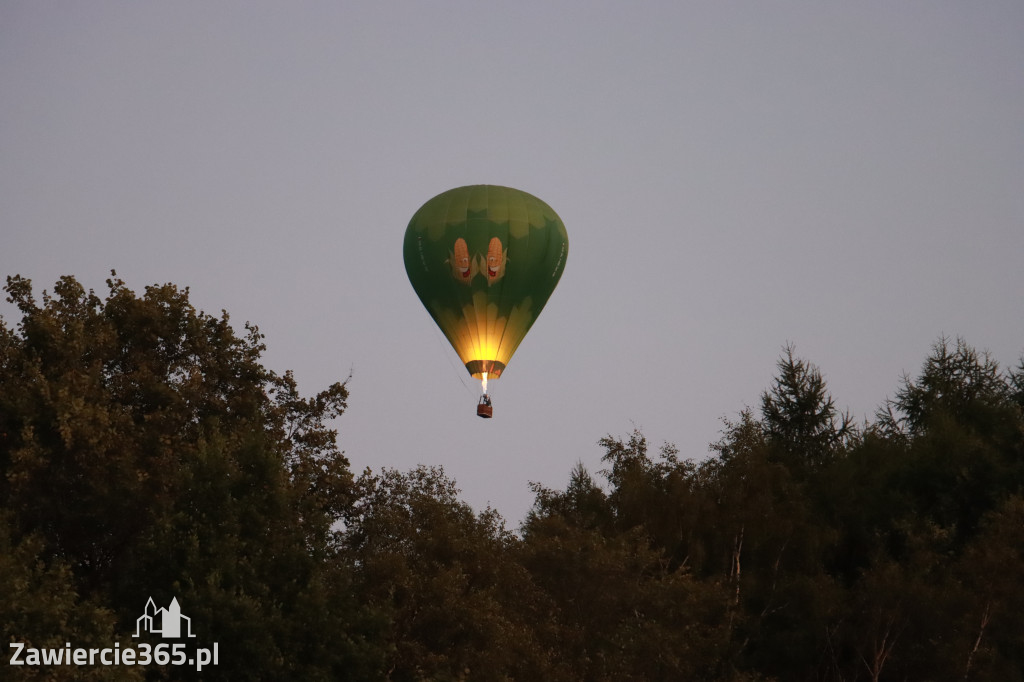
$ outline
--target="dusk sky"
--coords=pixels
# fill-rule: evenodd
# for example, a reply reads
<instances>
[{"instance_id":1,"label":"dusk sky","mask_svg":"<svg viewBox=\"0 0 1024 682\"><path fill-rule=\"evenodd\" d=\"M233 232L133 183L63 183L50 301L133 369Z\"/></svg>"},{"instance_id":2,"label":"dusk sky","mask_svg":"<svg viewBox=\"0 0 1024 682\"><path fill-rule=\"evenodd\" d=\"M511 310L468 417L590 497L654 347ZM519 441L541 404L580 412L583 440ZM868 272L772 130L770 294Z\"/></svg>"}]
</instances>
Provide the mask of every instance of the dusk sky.
<instances>
[{"instance_id":1,"label":"dusk sky","mask_svg":"<svg viewBox=\"0 0 1024 682\"><path fill-rule=\"evenodd\" d=\"M656 447L672 441L685 457L706 458L726 419L758 404L785 344L822 369L837 404L862 422L896 391L903 373L915 375L939 336L959 337L1011 367L1024 355L1024 2L707 2L44 2L0 0L0 278L17 273L33 279L37 293L68 273L103 296L111 268L134 290L167 282L190 288L193 304L211 314L227 309L238 331L249 320L266 334L265 363L277 372L292 368L306 396L351 375L349 409L335 424L353 470L442 465L476 510L492 504L515 528L532 503L529 481L562 488L575 462L601 470L599 438L640 429ZM426 200L452 187L481 183L512 186L542 198L563 218L570 252L561 282L500 380L491 383L495 419L474 416L479 384L469 376L417 298L402 266L402 240L410 217ZM2 302L0 313L11 326L17 311Z\"/></svg>"}]
</instances>

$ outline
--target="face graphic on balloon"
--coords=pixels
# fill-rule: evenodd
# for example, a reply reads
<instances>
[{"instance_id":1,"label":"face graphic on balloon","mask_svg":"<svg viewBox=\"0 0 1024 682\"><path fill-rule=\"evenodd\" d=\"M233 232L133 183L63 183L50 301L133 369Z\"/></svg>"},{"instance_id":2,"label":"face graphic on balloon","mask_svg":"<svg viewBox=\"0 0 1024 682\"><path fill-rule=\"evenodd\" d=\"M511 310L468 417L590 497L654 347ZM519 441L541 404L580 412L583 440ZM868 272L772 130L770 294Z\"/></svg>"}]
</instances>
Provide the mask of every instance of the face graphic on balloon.
<instances>
[{"instance_id":1,"label":"face graphic on balloon","mask_svg":"<svg viewBox=\"0 0 1024 682\"><path fill-rule=\"evenodd\" d=\"M498 237L493 237L490 241L487 254L485 271L489 285L504 277L507 255L504 250L501 241Z\"/></svg>"},{"instance_id":2,"label":"face graphic on balloon","mask_svg":"<svg viewBox=\"0 0 1024 682\"><path fill-rule=\"evenodd\" d=\"M448 262L451 268L452 276L458 281L468 285L477 273L478 269L476 259L470 257L466 241L460 237L455 242L449 256Z\"/></svg>"},{"instance_id":3,"label":"face graphic on balloon","mask_svg":"<svg viewBox=\"0 0 1024 682\"><path fill-rule=\"evenodd\" d=\"M447 262L450 266L452 277L457 281L467 285L479 274L484 274L489 285L496 283L504 276L507 262L507 254L500 239L496 237L491 237L486 255L480 254L470 255L467 243L464 238L460 237L455 240Z\"/></svg>"}]
</instances>

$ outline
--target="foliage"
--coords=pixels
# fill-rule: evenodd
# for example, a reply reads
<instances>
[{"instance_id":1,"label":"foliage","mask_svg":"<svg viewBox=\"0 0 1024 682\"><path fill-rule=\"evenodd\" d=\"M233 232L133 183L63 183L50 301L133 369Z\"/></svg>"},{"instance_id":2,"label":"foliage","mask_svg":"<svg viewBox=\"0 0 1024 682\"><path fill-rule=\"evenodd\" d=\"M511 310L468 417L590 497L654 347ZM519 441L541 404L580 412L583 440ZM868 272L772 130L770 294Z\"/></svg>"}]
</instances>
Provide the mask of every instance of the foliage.
<instances>
[{"instance_id":1,"label":"foliage","mask_svg":"<svg viewBox=\"0 0 1024 682\"><path fill-rule=\"evenodd\" d=\"M603 469L594 474L577 462L564 490L533 483L534 505L516 534L494 510L473 511L440 466L352 474L329 424L344 413L349 395L344 381L305 399L290 372L279 376L261 365L262 337L254 326L237 336L224 313L217 318L194 310L185 291L170 285L149 287L139 297L114 276L104 300L65 277L37 303L28 280L14 277L6 288L22 317L16 328L0 325L0 626L8 640L39 646L103 646L128 642L145 600L180 600L205 640L220 642L221 665L202 671L202 679L499 680L1024 680L1024 360L1008 372L960 339L938 341L916 377L904 376L893 398L859 429L836 407L821 371L786 346L760 405L726 421L711 458L688 459L669 443L653 449L641 431L600 439ZM11 668L17 679L190 679L197 674L184 668Z\"/></svg>"},{"instance_id":2,"label":"foliage","mask_svg":"<svg viewBox=\"0 0 1024 682\"><path fill-rule=\"evenodd\" d=\"M785 461L792 468L819 468L829 463L851 432L850 418L847 414L839 415L827 390L826 383L818 368L794 356L795 348L788 344L777 366L779 371L771 388L762 395L762 417L766 435L778 451L776 456Z\"/></svg>"},{"instance_id":3,"label":"foliage","mask_svg":"<svg viewBox=\"0 0 1024 682\"><path fill-rule=\"evenodd\" d=\"M60 649L70 640L80 647L111 647L116 640L127 645L126 639L115 632L113 613L94 602L78 599L68 567L57 560L47 561L41 557L44 543L38 535L25 536L18 543L12 542L9 513L0 514L0 594L0 622L6 635L27 648L42 649ZM82 670L70 666L48 670L33 666L10 666L4 679L21 680L141 680L139 671L133 668L117 669L99 666L90 666Z\"/></svg>"},{"instance_id":4,"label":"foliage","mask_svg":"<svg viewBox=\"0 0 1024 682\"><path fill-rule=\"evenodd\" d=\"M204 678L247 679L256 671L303 676L308 663L327 643L326 632L319 642L296 629L299 624L321 617L324 558L332 552L330 527L350 498L352 477L325 421L343 411L348 391L338 383L309 401L298 398L291 375L278 376L261 366L262 336L249 324L243 337L235 336L226 313L218 318L195 311L186 292L171 285L148 287L140 298L114 276L104 301L67 276L37 303L27 279L9 278L6 290L23 317L16 331L3 326L0 337L0 508L6 509L12 544L33 546L41 563L68 576L70 594L114 613L118 637L131 632L149 597L164 605L176 596L186 606L195 628L225 653Z\"/></svg>"},{"instance_id":5,"label":"foliage","mask_svg":"<svg viewBox=\"0 0 1024 682\"><path fill-rule=\"evenodd\" d=\"M421 466L405 474L389 469L376 475L367 470L356 482L357 499L346 518L342 541L345 548L341 558L355 568L360 593L368 608L387 617L382 635L386 652L387 680L483 680L548 679L549 651L534 636L530 626L539 619L534 610L534 587L518 561L510 560L516 542L497 513L489 509L476 515L458 496L458 491L440 468Z\"/></svg>"}]
</instances>

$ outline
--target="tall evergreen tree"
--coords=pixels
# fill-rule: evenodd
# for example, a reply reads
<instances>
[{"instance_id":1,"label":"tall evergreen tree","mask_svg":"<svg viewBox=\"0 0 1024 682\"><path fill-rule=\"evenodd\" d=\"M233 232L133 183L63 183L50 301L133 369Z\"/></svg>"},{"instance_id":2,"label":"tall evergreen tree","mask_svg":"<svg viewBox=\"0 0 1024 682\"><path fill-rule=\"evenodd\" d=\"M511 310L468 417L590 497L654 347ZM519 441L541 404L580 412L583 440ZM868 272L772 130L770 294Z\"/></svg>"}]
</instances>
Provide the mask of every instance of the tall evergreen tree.
<instances>
[{"instance_id":1,"label":"tall evergreen tree","mask_svg":"<svg viewBox=\"0 0 1024 682\"><path fill-rule=\"evenodd\" d=\"M830 462L843 442L851 433L851 422L848 414L838 412L820 371L816 366L794 356L795 348L788 344L778 363L778 373L771 388L762 394L761 409L765 431L776 448L779 457L797 471L820 468Z\"/></svg>"}]
</instances>

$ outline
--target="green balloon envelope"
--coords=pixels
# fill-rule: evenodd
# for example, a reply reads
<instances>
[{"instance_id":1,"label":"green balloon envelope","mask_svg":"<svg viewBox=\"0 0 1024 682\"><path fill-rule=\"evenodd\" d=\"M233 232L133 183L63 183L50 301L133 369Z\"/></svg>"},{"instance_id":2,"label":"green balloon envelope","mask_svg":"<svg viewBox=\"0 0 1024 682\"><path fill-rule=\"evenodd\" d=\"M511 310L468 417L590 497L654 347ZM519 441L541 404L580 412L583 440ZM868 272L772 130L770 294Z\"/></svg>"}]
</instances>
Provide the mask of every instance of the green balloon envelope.
<instances>
[{"instance_id":1,"label":"green balloon envelope","mask_svg":"<svg viewBox=\"0 0 1024 682\"><path fill-rule=\"evenodd\" d=\"M501 186L477 185L451 189L430 199L413 215L404 237L404 263L412 286L473 377L498 378L553 291L564 269L568 248L567 232L560 218L545 202L525 192Z\"/></svg>"}]
</instances>

